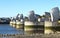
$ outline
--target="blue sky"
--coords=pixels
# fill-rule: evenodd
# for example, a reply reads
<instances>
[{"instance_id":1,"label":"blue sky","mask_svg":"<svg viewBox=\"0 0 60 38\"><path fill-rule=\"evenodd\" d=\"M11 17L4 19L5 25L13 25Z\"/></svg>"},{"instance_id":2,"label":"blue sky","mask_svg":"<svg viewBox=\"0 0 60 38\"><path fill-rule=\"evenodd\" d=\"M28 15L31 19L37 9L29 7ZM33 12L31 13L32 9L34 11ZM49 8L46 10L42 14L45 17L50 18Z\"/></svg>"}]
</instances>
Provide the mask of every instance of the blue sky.
<instances>
[{"instance_id":1,"label":"blue sky","mask_svg":"<svg viewBox=\"0 0 60 38\"><path fill-rule=\"evenodd\" d=\"M21 13L25 16L27 16L29 13L29 11L34 10L36 14L43 15L45 11L49 12L52 8L57 7L59 7L60 9L60 0L0 0L0 17L11 17L12 15L12 17L17 15L18 13L22 14Z\"/></svg>"}]
</instances>

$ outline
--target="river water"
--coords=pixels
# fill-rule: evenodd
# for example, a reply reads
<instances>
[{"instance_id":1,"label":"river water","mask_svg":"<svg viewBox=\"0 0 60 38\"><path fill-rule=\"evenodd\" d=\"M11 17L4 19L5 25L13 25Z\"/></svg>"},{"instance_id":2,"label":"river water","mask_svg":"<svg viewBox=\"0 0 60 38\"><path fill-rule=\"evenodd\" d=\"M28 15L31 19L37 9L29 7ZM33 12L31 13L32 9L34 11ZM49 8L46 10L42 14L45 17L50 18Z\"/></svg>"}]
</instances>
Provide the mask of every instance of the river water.
<instances>
[{"instance_id":1,"label":"river water","mask_svg":"<svg viewBox=\"0 0 60 38\"><path fill-rule=\"evenodd\" d=\"M8 24L0 24L0 34L23 34L23 29L17 29L12 27Z\"/></svg>"}]
</instances>

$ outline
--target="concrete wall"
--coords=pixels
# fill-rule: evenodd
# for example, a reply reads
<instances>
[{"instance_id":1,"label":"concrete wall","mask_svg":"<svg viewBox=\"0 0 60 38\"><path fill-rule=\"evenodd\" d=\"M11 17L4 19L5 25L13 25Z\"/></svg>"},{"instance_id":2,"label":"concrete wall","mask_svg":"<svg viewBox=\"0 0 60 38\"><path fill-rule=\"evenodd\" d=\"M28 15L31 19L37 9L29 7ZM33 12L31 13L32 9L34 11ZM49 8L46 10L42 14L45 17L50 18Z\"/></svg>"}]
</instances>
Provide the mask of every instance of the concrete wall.
<instances>
[{"instance_id":1,"label":"concrete wall","mask_svg":"<svg viewBox=\"0 0 60 38\"><path fill-rule=\"evenodd\" d=\"M44 23L45 28L44 33L47 34L53 33L52 26L52 22L50 21L45 21L45 25Z\"/></svg>"}]
</instances>

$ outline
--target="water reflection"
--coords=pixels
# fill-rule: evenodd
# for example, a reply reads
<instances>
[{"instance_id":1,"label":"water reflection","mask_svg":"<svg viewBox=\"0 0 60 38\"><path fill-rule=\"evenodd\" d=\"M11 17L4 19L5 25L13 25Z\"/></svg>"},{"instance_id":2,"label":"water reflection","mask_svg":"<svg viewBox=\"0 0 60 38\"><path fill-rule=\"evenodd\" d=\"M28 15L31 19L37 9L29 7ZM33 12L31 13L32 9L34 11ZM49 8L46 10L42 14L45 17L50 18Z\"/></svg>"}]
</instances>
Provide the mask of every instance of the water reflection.
<instances>
[{"instance_id":1,"label":"water reflection","mask_svg":"<svg viewBox=\"0 0 60 38\"><path fill-rule=\"evenodd\" d=\"M23 29L17 29L12 27L8 24L0 24L0 34L23 34Z\"/></svg>"}]
</instances>

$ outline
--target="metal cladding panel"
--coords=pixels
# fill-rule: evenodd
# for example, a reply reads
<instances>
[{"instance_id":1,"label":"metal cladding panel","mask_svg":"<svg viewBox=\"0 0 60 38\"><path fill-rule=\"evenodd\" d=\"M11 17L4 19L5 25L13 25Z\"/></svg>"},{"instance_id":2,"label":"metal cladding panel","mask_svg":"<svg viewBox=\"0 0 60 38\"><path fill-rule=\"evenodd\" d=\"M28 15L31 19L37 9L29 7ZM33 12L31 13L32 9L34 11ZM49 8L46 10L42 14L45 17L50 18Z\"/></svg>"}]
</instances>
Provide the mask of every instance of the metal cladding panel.
<instances>
[{"instance_id":1,"label":"metal cladding panel","mask_svg":"<svg viewBox=\"0 0 60 38\"><path fill-rule=\"evenodd\" d=\"M59 17L59 9L60 8L57 7L53 8L50 12L51 17L51 21L57 21Z\"/></svg>"}]
</instances>

